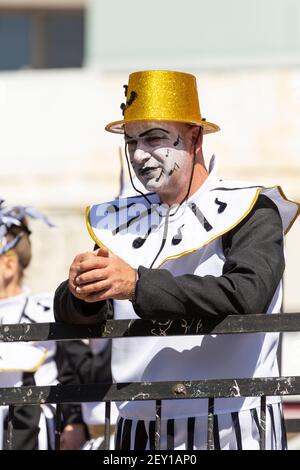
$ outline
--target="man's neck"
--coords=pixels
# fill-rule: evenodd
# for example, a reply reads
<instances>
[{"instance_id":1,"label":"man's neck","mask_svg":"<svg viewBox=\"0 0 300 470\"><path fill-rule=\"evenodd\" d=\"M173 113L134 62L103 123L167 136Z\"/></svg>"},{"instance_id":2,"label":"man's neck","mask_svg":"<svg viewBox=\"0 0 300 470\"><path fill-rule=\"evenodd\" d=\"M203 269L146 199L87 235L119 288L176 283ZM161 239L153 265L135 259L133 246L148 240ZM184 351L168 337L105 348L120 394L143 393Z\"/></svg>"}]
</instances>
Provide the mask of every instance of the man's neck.
<instances>
[{"instance_id":1,"label":"man's neck","mask_svg":"<svg viewBox=\"0 0 300 470\"><path fill-rule=\"evenodd\" d=\"M174 205L179 204L185 199L192 196L203 184L207 178L209 173L204 166L197 162L194 169L193 178L190 189L188 194L187 194L189 183L189 179L186 184L180 193L177 193L174 197L174 190L172 190L168 193L159 194L161 202L170 206Z\"/></svg>"}]
</instances>

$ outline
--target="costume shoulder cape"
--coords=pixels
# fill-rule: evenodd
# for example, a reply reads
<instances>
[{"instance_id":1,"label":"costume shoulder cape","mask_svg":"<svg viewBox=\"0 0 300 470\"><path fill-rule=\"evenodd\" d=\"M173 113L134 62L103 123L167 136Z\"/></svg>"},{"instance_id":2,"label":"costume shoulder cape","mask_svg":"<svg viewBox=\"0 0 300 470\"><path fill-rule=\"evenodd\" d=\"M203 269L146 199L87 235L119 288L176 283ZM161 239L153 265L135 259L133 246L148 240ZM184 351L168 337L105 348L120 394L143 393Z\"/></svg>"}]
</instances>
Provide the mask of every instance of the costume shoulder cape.
<instances>
[{"instance_id":1,"label":"costume shoulder cape","mask_svg":"<svg viewBox=\"0 0 300 470\"><path fill-rule=\"evenodd\" d=\"M281 216L284 234L288 231L299 214L299 204L288 200L279 186L268 188L254 184L236 181L227 181L214 178L213 183L204 191L198 191L183 204L173 218L168 217L168 229L165 228L166 210L160 203L157 194L147 194L147 200L141 196L122 198L88 207L86 213L86 221L89 233L96 244L100 247L105 246L112 252L121 257L135 268L141 264L149 267L154 254L161 245L162 239L167 238L161 254L153 267L159 267L171 259L179 258L201 249L239 224L250 212L254 206L260 194L265 195L275 203Z\"/></svg>"}]
</instances>

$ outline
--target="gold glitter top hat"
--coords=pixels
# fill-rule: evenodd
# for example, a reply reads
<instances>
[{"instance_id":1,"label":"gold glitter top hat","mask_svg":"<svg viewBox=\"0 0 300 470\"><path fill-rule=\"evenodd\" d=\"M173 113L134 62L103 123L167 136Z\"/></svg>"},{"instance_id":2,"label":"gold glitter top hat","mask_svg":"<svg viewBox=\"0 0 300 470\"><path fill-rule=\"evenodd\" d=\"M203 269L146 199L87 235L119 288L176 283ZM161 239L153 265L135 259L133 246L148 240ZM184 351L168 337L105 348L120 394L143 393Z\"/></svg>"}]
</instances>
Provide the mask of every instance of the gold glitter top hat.
<instances>
[{"instance_id":1,"label":"gold glitter top hat","mask_svg":"<svg viewBox=\"0 0 300 470\"><path fill-rule=\"evenodd\" d=\"M201 115L198 98L196 79L193 75L186 73L179 72L154 70L155 71L143 71L130 74L128 85L124 85L125 90L126 102L121 104L124 118L121 120L109 123L105 128L107 131L115 133L124 133L124 124L133 122L150 121L166 121L187 123L201 126L204 130L205 134L219 131L221 129L215 124L207 121Z\"/></svg>"}]
</instances>

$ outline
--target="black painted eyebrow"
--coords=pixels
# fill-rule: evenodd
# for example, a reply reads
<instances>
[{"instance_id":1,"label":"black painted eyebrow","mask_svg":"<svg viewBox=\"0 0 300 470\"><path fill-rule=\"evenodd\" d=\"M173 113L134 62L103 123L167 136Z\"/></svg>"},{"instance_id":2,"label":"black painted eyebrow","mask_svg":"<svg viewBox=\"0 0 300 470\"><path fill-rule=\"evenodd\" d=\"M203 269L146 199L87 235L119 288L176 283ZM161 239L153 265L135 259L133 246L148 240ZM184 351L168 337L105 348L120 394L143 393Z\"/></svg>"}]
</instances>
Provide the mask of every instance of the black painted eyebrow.
<instances>
[{"instance_id":1,"label":"black painted eyebrow","mask_svg":"<svg viewBox=\"0 0 300 470\"><path fill-rule=\"evenodd\" d=\"M168 134L169 134L169 131L166 130L161 128L152 128L140 134L139 137L143 137L149 133L153 131L162 131Z\"/></svg>"}]
</instances>

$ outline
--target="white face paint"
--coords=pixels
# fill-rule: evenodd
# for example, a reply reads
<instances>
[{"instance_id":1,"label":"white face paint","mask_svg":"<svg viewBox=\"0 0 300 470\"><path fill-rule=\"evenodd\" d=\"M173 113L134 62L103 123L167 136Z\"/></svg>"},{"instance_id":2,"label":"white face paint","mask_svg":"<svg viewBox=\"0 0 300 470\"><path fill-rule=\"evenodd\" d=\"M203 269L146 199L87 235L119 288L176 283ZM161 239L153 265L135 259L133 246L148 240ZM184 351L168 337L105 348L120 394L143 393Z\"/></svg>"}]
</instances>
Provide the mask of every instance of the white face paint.
<instances>
[{"instance_id":1,"label":"white face paint","mask_svg":"<svg viewBox=\"0 0 300 470\"><path fill-rule=\"evenodd\" d=\"M192 169L192 162L191 141L189 135L189 128L185 125L181 123L160 122L148 121L147 122L133 123L127 124L125 130L125 141L127 145L131 163L134 171L137 177L149 192L155 192L159 195L167 194L175 196L187 188Z\"/></svg>"}]
</instances>

